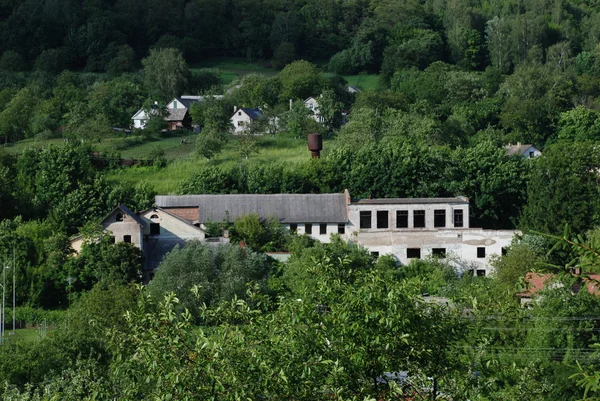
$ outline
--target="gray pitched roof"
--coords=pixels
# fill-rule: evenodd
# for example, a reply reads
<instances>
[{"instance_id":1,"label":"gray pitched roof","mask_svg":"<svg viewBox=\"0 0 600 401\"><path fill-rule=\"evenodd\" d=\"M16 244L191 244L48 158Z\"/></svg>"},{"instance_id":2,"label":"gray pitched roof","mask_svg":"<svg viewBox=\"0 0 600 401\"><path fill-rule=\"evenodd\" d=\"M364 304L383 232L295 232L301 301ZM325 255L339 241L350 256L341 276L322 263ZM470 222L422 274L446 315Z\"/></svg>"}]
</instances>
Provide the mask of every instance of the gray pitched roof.
<instances>
[{"instance_id":1,"label":"gray pitched roof","mask_svg":"<svg viewBox=\"0 0 600 401\"><path fill-rule=\"evenodd\" d=\"M393 204L449 204L447 203L456 204L468 204L469 202L467 198L456 197L458 198L388 198L366 199L353 199L351 204L356 204L360 205L365 204L384 205Z\"/></svg>"},{"instance_id":2,"label":"gray pitched roof","mask_svg":"<svg viewBox=\"0 0 600 401\"><path fill-rule=\"evenodd\" d=\"M240 109L243 110L250 118L254 120L260 117L263 113L260 109L256 108L244 108Z\"/></svg>"},{"instance_id":3,"label":"gray pitched roof","mask_svg":"<svg viewBox=\"0 0 600 401\"><path fill-rule=\"evenodd\" d=\"M185 118L188 111L187 109L179 108L177 109L168 109L169 113L169 114L166 118L165 116L165 121L183 121Z\"/></svg>"},{"instance_id":4,"label":"gray pitched roof","mask_svg":"<svg viewBox=\"0 0 600 401\"><path fill-rule=\"evenodd\" d=\"M123 214L128 215L134 219L137 223L144 227L146 226L146 222L129 208L123 204L119 204L102 220L102 224L105 221L117 211L120 210Z\"/></svg>"},{"instance_id":5,"label":"gray pitched roof","mask_svg":"<svg viewBox=\"0 0 600 401\"><path fill-rule=\"evenodd\" d=\"M221 221L227 217L231 221L245 214L256 213L262 218L275 217L282 223L344 223L348 221L345 194L271 194L267 195L245 194L229 194L227 195L194 195L172 196L156 196L155 203L161 208L176 207L198 207L198 222L203 223L213 221Z\"/></svg>"},{"instance_id":6,"label":"gray pitched roof","mask_svg":"<svg viewBox=\"0 0 600 401\"><path fill-rule=\"evenodd\" d=\"M522 144L518 143L517 145L512 145L510 144L506 146L506 151L508 156L515 155L515 154L520 155L524 155L524 154L529 148L533 146L532 144Z\"/></svg>"}]
</instances>

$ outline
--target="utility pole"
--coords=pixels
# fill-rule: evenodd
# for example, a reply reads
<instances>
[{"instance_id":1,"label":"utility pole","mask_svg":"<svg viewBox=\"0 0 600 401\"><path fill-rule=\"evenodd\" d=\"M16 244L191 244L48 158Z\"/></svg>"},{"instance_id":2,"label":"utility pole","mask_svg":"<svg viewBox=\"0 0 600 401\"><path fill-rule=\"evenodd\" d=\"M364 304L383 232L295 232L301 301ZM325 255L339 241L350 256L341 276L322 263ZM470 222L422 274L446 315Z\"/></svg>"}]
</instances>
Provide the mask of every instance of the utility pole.
<instances>
[{"instance_id":1,"label":"utility pole","mask_svg":"<svg viewBox=\"0 0 600 401\"><path fill-rule=\"evenodd\" d=\"M16 256L15 249L13 246L13 316L12 314L13 320L13 334L15 334L16 326Z\"/></svg>"},{"instance_id":2,"label":"utility pole","mask_svg":"<svg viewBox=\"0 0 600 401\"><path fill-rule=\"evenodd\" d=\"M3 270L3 298L2 302L3 306L2 311L2 335L4 338L5 330L5 323L6 325L5 318L5 312L6 300L5 302L6 294L6 270L8 266L5 263Z\"/></svg>"}]
</instances>

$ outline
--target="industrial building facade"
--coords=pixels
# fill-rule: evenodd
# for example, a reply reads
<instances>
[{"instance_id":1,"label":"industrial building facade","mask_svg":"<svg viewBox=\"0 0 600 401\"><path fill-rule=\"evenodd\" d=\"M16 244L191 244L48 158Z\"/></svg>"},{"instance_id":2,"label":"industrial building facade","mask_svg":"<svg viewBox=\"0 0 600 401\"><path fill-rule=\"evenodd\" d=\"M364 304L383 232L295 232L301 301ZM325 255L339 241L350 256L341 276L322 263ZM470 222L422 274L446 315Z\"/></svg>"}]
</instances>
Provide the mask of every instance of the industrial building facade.
<instances>
[{"instance_id":1,"label":"industrial building facade","mask_svg":"<svg viewBox=\"0 0 600 401\"><path fill-rule=\"evenodd\" d=\"M510 230L490 230L469 227L469 201L465 198L422 198L354 199L346 192L337 194L278 194L262 195L246 194L159 196L154 200L157 206L201 228L207 223L227 220L231 222L245 214L256 213L262 218L275 218L287 228L300 234L306 234L322 242L329 242L332 234L337 234L347 241L361 245L376 255L392 254L401 264L407 264L413 259L433 256L449 259L458 269L471 271L478 275L487 275L490 271L489 260L494 255L501 255L505 247L509 246L516 231Z\"/></svg>"}]
</instances>

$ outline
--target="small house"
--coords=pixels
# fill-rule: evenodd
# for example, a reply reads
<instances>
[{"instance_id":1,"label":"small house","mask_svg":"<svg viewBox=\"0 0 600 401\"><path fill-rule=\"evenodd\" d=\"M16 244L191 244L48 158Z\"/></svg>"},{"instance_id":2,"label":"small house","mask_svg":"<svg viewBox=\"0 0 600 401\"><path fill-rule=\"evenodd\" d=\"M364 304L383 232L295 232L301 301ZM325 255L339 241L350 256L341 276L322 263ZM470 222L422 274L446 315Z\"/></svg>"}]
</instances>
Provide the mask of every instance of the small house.
<instances>
[{"instance_id":1,"label":"small house","mask_svg":"<svg viewBox=\"0 0 600 401\"><path fill-rule=\"evenodd\" d=\"M258 108L239 108L235 107L234 112L230 120L234 127L234 133L237 134L247 129L248 125L252 122L260 118L263 114L262 110Z\"/></svg>"},{"instance_id":2,"label":"small house","mask_svg":"<svg viewBox=\"0 0 600 401\"><path fill-rule=\"evenodd\" d=\"M505 147L507 155L510 156L516 155L521 156L527 158L535 158L541 156L541 152L531 144L524 144L518 143L515 145L510 144Z\"/></svg>"}]
</instances>

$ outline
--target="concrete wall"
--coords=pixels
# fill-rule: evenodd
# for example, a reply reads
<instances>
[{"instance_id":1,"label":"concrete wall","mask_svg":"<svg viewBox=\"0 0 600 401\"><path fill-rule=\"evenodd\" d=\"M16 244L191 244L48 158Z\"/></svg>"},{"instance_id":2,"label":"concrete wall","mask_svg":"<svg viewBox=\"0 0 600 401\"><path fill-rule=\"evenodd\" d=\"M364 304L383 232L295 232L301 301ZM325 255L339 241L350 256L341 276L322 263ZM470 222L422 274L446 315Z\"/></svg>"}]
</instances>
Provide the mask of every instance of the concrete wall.
<instances>
[{"instance_id":1,"label":"concrete wall","mask_svg":"<svg viewBox=\"0 0 600 401\"><path fill-rule=\"evenodd\" d=\"M193 239L204 240L205 236L204 231L181 220L159 209L155 210L151 209L139 215L148 223L145 231L145 235L150 235L150 224L155 223L160 225L160 233L157 237L160 239L183 239L188 240Z\"/></svg>"},{"instance_id":2,"label":"concrete wall","mask_svg":"<svg viewBox=\"0 0 600 401\"><path fill-rule=\"evenodd\" d=\"M338 223L325 223L326 232L323 234L321 234L321 223L312 223L312 233L308 235L317 240L324 243L329 243L332 234L338 234ZM306 224L297 224L296 232L300 235L306 234ZM283 225L288 229L292 229L290 224Z\"/></svg>"},{"instance_id":3,"label":"concrete wall","mask_svg":"<svg viewBox=\"0 0 600 401\"><path fill-rule=\"evenodd\" d=\"M394 255L401 264L408 264L410 260L407 254L407 249L412 248L420 249L421 259L431 256L434 248L441 248L445 250L446 258L460 270L472 270L477 273L488 275L491 271L489 263L493 255L502 255L502 249L510 245L515 232L511 230L489 230L472 229L422 230L414 230L396 231L392 230L362 231L357 231L345 238L363 246L373 252L377 252L381 255L390 254ZM478 257L478 248L484 248L485 257Z\"/></svg>"},{"instance_id":4,"label":"concrete wall","mask_svg":"<svg viewBox=\"0 0 600 401\"><path fill-rule=\"evenodd\" d=\"M105 221L103 225L104 229L111 232L115 239L115 243L123 242L126 235L131 236L131 243L141 249L144 249L143 238L143 227L129 215L123 215L123 221L117 221L116 216L122 212L118 211L110 215Z\"/></svg>"},{"instance_id":5,"label":"concrete wall","mask_svg":"<svg viewBox=\"0 0 600 401\"><path fill-rule=\"evenodd\" d=\"M453 204L449 203L447 204L352 204L349 206L348 217L351 223L350 230L355 231L360 230L360 211L371 211L371 229L363 229L363 231L379 230L377 227L377 211L388 211L388 229L401 231L403 230L414 229L414 223L413 218L415 210L425 210L425 228L420 228L421 230L430 229L434 229L434 210L446 210L446 224L445 228L454 228L453 211L458 209L463 211L463 228L469 228L469 205L464 203L459 203ZM408 228L396 228L396 211L408 211Z\"/></svg>"},{"instance_id":6,"label":"concrete wall","mask_svg":"<svg viewBox=\"0 0 600 401\"><path fill-rule=\"evenodd\" d=\"M240 109L238 109L231 118L231 121L235 128L234 129L234 133L238 133L246 129L248 125L252 122L252 120L249 115Z\"/></svg>"}]
</instances>

